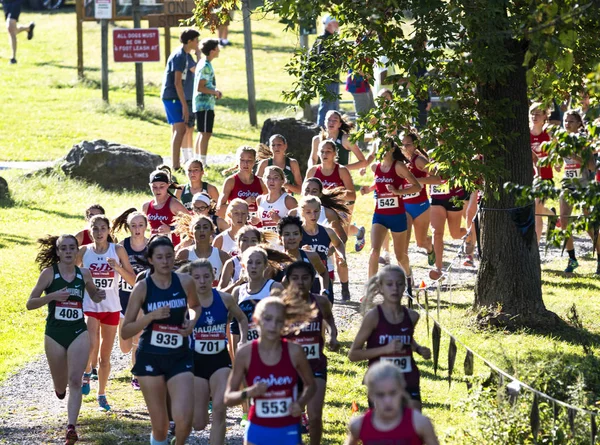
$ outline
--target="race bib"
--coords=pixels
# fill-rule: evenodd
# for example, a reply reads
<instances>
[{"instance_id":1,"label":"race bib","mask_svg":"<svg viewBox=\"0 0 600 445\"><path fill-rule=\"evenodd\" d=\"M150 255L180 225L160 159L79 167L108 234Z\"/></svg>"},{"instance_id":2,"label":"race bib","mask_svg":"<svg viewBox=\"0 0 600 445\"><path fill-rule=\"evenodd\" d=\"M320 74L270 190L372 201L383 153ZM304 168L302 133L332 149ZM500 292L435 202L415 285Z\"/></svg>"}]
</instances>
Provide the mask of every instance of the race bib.
<instances>
[{"instance_id":1,"label":"race bib","mask_svg":"<svg viewBox=\"0 0 600 445\"><path fill-rule=\"evenodd\" d=\"M411 199L419 197L420 193L421 192L417 192L415 193L407 194L403 195L403 199L408 200L406 199ZM412 187L412 184L408 184L406 185L405 185L404 189L408 189L408 188Z\"/></svg>"},{"instance_id":2,"label":"race bib","mask_svg":"<svg viewBox=\"0 0 600 445\"><path fill-rule=\"evenodd\" d=\"M320 351L318 339L317 337L297 337L292 340L295 343L301 345L305 353L307 359L310 360L319 359L320 355Z\"/></svg>"},{"instance_id":3,"label":"race bib","mask_svg":"<svg viewBox=\"0 0 600 445\"><path fill-rule=\"evenodd\" d=\"M384 362L388 362L393 364L399 368L402 373L408 373L412 371L412 361L410 356L404 356L400 357L381 357L380 360Z\"/></svg>"},{"instance_id":4,"label":"race bib","mask_svg":"<svg viewBox=\"0 0 600 445\"><path fill-rule=\"evenodd\" d=\"M121 277L120 280L120 288L121 290L126 292L130 292L133 290L133 286L132 286L125 280Z\"/></svg>"},{"instance_id":5,"label":"race bib","mask_svg":"<svg viewBox=\"0 0 600 445\"><path fill-rule=\"evenodd\" d=\"M271 232L277 234L278 232L278 226L276 225L264 225L264 223L263 222L263 226L261 229L265 231Z\"/></svg>"},{"instance_id":6,"label":"race bib","mask_svg":"<svg viewBox=\"0 0 600 445\"><path fill-rule=\"evenodd\" d=\"M450 193L450 186L448 182L441 184L430 185L430 195L434 196L435 195L446 195Z\"/></svg>"},{"instance_id":7,"label":"race bib","mask_svg":"<svg viewBox=\"0 0 600 445\"><path fill-rule=\"evenodd\" d=\"M251 341L256 340L259 338L259 332L256 328L252 326L252 327L249 326L247 334L247 341Z\"/></svg>"},{"instance_id":8,"label":"race bib","mask_svg":"<svg viewBox=\"0 0 600 445\"><path fill-rule=\"evenodd\" d=\"M564 178L567 179L578 179L582 178L582 176L581 165L577 163L578 164L565 164L564 169Z\"/></svg>"},{"instance_id":9,"label":"race bib","mask_svg":"<svg viewBox=\"0 0 600 445\"><path fill-rule=\"evenodd\" d=\"M195 351L200 354L212 355L217 354L224 350L226 346L225 334L220 332L208 333L204 333L200 332L195 334Z\"/></svg>"},{"instance_id":10,"label":"race bib","mask_svg":"<svg viewBox=\"0 0 600 445\"><path fill-rule=\"evenodd\" d=\"M82 320L84 317L83 310L81 302L74 301L70 301L60 302L57 301L55 307L55 319L62 321L71 321Z\"/></svg>"},{"instance_id":11,"label":"race bib","mask_svg":"<svg viewBox=\"0 0 600 445\"><path fill-rule=\"evenodd\" d=\"M279 418L288 416L289 414L290 407L293 401L292 397L284 397L280 398L262 398L255 401L255 408L257 416L263 418Z\"/></svg>"},{"instance_id":12,"label":"race bib","mask_svg":"<svg viewBox=\"0 0 600 445\"><path fill-rule=\"evenodd\" d=\"M399 201L398 196L381 196L377 198L377 208L380 209L389 209L396 208L398 207Z\"/></svg>"},{"instance_id":13,"label":"race bib","mask_svg":"<svg viewBox=\"0 0 600 445\"><path fill-rule=\"evenodd\" d=\"M173 349L180 348L183 344L183 336L178 333L179 327L171 325L162 325L154 324L151 335L150 344L157 347Z\"/></svg>"}]
</instances>

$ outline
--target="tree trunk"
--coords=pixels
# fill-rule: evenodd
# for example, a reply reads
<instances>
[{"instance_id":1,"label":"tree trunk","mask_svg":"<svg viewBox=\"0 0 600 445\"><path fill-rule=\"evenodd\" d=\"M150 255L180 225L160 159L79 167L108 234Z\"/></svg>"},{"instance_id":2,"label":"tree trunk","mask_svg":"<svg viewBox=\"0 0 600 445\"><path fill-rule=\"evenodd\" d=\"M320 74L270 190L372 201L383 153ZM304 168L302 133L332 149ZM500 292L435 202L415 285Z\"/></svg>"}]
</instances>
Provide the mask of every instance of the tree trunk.
<instances>
[{"instance_id":1,"label":"tree trunk","mask_svg":"<svg viewBox=\"0 0 600 445\"><path fill-rule=\"evenodd\" d=\"M482 258L475 286L475 309L489 308L488 322L520 326L535 326L553 324L557 317L547 310L542 299L540 257L535 234L529 247L514 223L510 213L504 210L485 210L485 208L496 209L508 209L517 207L514 196L504 190L503 185L506 181L523 185L532 185L533 174L529 136L526 70L523 66L524 50L521 43L513 40L506 40L505 45L512 55L515 70L506 77L505 82L482 85L478 91L483 103L506 100L502 119L496 121L503 135L517 135L505 143L505 149L498 148L498 155L503 161L506 177L498 177L499 199L495 199L491 191L491 182L486 183L485 193L480 212Z\"/></svg>"}]
</instances>

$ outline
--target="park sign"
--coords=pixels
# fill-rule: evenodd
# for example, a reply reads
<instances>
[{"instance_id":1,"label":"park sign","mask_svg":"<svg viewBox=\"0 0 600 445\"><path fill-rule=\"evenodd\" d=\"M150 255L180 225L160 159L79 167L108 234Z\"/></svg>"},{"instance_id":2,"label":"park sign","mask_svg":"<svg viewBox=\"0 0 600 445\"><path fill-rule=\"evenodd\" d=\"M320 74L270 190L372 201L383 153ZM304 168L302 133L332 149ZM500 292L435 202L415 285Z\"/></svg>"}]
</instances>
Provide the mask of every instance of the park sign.
<instances>
[{"instance_id":1,"label":"park sign","mask_svg":"<svg viewBox=\"0 0 600 445\"><path fill-rule=\"evenodd\" d=\"M155 28L136 28L132 29L114 29L113 34L113 50L115 62L156 62L160 61L159 39L159 30Z\"/></svg>"},{"instance_id":2,"label":"park sign","mask_svg":"<svg viewBox=\"0 0 600 445\"><path fill-rule=\"evenodd\" d=\"M152 14L148 15L149 25L151 27L176 27L180 26L182 21L190 19L193 15L195 4L193 0L166 0L163 5L163 14Z\"/></svg>"}]
</instances>

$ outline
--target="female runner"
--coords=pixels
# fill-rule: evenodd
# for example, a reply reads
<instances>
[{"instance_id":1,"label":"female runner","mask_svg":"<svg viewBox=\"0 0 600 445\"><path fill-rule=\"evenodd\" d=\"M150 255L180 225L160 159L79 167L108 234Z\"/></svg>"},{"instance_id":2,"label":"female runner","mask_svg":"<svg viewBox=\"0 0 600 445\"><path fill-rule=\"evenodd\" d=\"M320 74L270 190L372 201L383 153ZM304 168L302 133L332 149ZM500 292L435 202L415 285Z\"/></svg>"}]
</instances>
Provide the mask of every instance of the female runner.
<instances>
[{"instance_id":1,"label":"female runner","mask_svg":"<svg viewBox=\"0 0 600 445\"><path fill-rule=\"evenodd\" d=\"M379 362L369 368L365 377L369 398L374 406L364 414L353 418L350 422L348 435L344 445L374 445L385 444L439 445L431 420L424 416L418 411L411 409L407 400L404 377L400 369L392 364Z\"/></svg>"},{"instance_id":2,"label":"female runner","mask_svg":"<svg viewBox=\"0 0 600 445\"><path fill-rule=\"evenodd\" d=\"M312 149L308 164L309 169L317 164L319 160L318 157L321 143L325 140L332 140L335 144L340 166L341 165L351 170L359 169L367 166L367 162L363 154L357 144L351 142L349 136L352 125L343 119L342 115L338 111L332 110L326 114L325 120L327 128L319 135L313 137L312 144ZM349 165L349 152L353 153L358 161Z\"/></svg>"},{"instance_id":3,"label":"female runner","mask_svg":"<svg viewBox=\"0 0 600 445\"><path fill-rule=\"evenodd\" d=\"M206 193L213 201L217 202L219 197L218 189L214 186L202 180L204 173L204 168L202 162L197 159L193 159L187 162L186 169L189 183L176 191L176 197L188 210L192 210L192 197L198 193Z\"/></svg>"},{"instance_id":4,"label":"female runner","mask_svg":"<svg viewBox=\"0 0 600 445\"><path fill-rule=\"evenodd\" d=\"M222 291L227 293L231 293L235 287L240 285L246 281L246 278L242 276L241 271L242 269L240 259L244 252L250 247L257 246L263 242L262 233L256 227L247 225L239 230L236 237L237 255L232 257L225 263L218 288Z\"/></svg>"},{"instance_id":5,"label":"female runner","mask_svg":"<svg viewBox=\"0 0 600 445\"><path fill-rule=\"evenodd\" d=\"M272 166L276 166L282 169L285 175L286 180L283 186L288 193L294 193L298 194L301 192L302 178L298 161L287 156L286 153L288 146L286 138L280 134L270 136L269 143L270 150L267 154L268 158L263 160L258 163L257 172L257 177L264 177L265 167Z\"/></svg>"},{"instance_id":6,"label":"female runner","mask_svg":"<svg viewBox=\"0 0 600 445\"><path fill-rule=\"evenodd\" d=\"M69 388L69 396L67 408L68 420L65 445L73 445L78 439L76 426L82 400L81 377L87 365L90 348L90 342L83 311L84 288L96 304L102 302L106 295L104 290L96 288L89 270L75 266L78 248L77 239L72 235L57 236L50 236L38 240L41 249L36 258L41 271L39 278L29 297L26 306L29 311L48 305L44 345L56 395L60 399L65 399L67 384Z\"/></svg>"},{"instance_id":7,"label":"female runner","mask_svg":"<svg viewBox=\"0 0 600 445\"><path fill-rule=\"evenodd\" d=\"M195 430L199 431L205 429L209 421L208 409L209 401L212 396L212 424L209 443L217 445L225 443L226 421L226 408L223 402L225 389L231 368L231 360L227 347L227 329L228 319L231 315L238 321L242 333L241 344L246 341L248 323L246 317L230 294L219 292L211 286L215 279L213 265L206 259L199 259L183 267L192 277L196 285L196 290L202 309L200 317L196 323L193 333L194 345L194 418L193 425Z\"/></svg>"},{"instance_id":8,"label":"female runner","mask_svg":"<svg viewBox=\"0 0 600 445\"><path fill-rule=\"evenodd\" d=\"M89 228L89 221L93 216L98 215L106 215L104 208L98 204L93 204L86 209L85 214L85 221ZM75 236L79 246L81 246L93 243L93 240L90 233L87 227L85 229L79 232Z\"/></svg>"},{"instance_id":9,"label":"female runner","mask_svg":"<svg viewBox=\"0 0 600 445\"><path fill-rule=\"evenodd\" d=\"M412 400L412 406L417 410L421 411L420 374L413 356L413 350L427 360L431 355L429 348L418 345L414 338L414 331L420 315L415 311L402 306L401 300L406 288L406 275L402 267L395 266L385 266L368 281L366 288L366 295L363 301L363 310L364 318L349 352L349 360L354 361L368 360L370 366L380 361L388 362L397 366L404 375L407 384L406 389ZM371 309L373 301L379 295L383 298L383 302Z\"/></svg>"},{"instance_id":10,"label":"female runner","mask_svg":"<svg viewBox=\"0 0 600 445\"><path fill-rule=\"evenodd\" d=\"M377 273L381 249L386 234L390 230L392 238L396 257L398 262L406 271L410 272L410 264L406 246L408 242L407 235L407 221L404 202L402 196L419 193L422 187L404 163L405 159L396 143L391 142L392 146L387 150L381 161L372 167L374 171L374 187L377 194L375 210L372 221L371 238L371 249L368 274L369 278ZM361 187L361 194L369 193L373 188L369 186Z\"/></svg>"},{"instance_id":11,"label":"female runner","mask_svg":"<svg viewBox=\"0 0 600 445\"><path fill-rule=\"evenodd\" d=\"M111 368L110 358L121 314L121 307L119 295L119 282L121 277L131 285L135 284L135 274L129 262L128 255L124 247L113 243L110 234L110 221L103 215L96 215L90 219L90 230L95 243L80 247L77 256L77 264L90 270L95 285L106 292L106 299L99 303L94 302L86 297L83 302L83 309L87 319L87 324L90 334L90 353L83 379L82 392L86 396L90 390L89 382L91 375L92 363L99 355L98 390L97 397L100 407L108 412L111 408L106 399L105 390Z\"/></svg>"},{"instance_id":12,"label":"female runner","mask_svg":"<svg viewBox=\"0 0 600 445\"><path fill-rule=\"evenodd\" d=\"M364 227L359 228L354 225L350 225L354 202L356 198L356 194L353 181L348 169L342 166L336 162L337 147L333 140L324 140L319 145L319 154L322 164L314 166L307 171L306 179L314 177L320 179L325 189L331 189L342 187L346 192L344 198L348 207L349 211L345 229L348 236L354 235L357 236L357 247L364 239L365 231ZM346 263L341 263L339 258L337 258L337 270L342 288L342 298L345 302L350 299L348 283L348 269Z\"/></svg>"},{"instance_id":13,"label":"female runner","mask_svg":"<svg viewBox=\"0 0 600 445\"><path fill-rule=\"evenodd\" d=\"M209 217L200 215L193 218L190 224L190 226L194 234L194 245L185 249L180 250L175 259L179 262L194 261L202 258L207 259L212 264L215 281L212 286L217 286L220 278L224 263L230 259L230 255L223 251L215 247L211 246L211 239L215 229L213 223Z\"/></svg>"},{"instance_id":14,"label":"female runner","mask_svg":"<svg viewBox=\"0 0 600 445\"><path fill-rule=\"evenodd\" d=\"M219 199L218 210L219 216L224 216L229 203L237 198L244 200L248 203L250 216L252 222L256 224L257 209L256 198L260 195L267 193L267 189L262 180L252 172L256 159L256 150L248 146L242 146L237 151L238 165L239 171L225 180L222 193Z\"/></svg>"},{"instance_id":15,"label":"female runner","mask_svg":"<svg viewBox=\"0 0 600 445\"><path fill-rule=\"evenodd\" d=\"M145 236L148 223L146 216L134 208L130 208L113 221L111 236L123 229L129 232L130 236L126 238L119 244L123 246L128 256L130 264L136 276L148 268L138 260L146 257L148 239ZM121 351L125 354L131 352L132 365L135 365L135 360L139 336L135 336L125 341L120 334L122 327L125 314L133 287L121 277L119 287L119 295L121 306L121 316L119 326L119 343ZM140 389L138 380L133 375L131 383L134 390Z\"/></svg>"},{"instance_id":16,"label":"female runner","mask_svg":"<svg viewBox=\"0 0 600 445\"><path fill-rule=\"evenodd\" d=\"M301 261L311 265L314 269L318 277L318 281L313 282L312 291L318 295L322 290L326 290L330 288L330 283L329 274L326 266L316 252L301 250L300 246L303 231L302 226L302 220L296 216L287 216L280 220L278 226L281 243L286 254L296 261Z\"/></svg>"},{"instance_id":17,"label":"female runner","mask_svg":"<svg viewBox=\"0 0 600 445\"><path fill-rule=\"evenodd\" d=\"M337 338L337 331L330 302L326 297L310 293L315 279L315 270L308 262L298 261L289 265L286 270L286 278L288 289L292 287L298 292L301 299L308 305L314 304L317 309L317 314L305 324L296 329L292 326L286 338L295 343L301 345L310 364L316 384L316 392L307 405L307 412L309 420L310 445L319 445L321 442L323 426L322 415L323 411L327 377L327 358L324 353L325 338L325 328L329 329L330 337L328 344L329 349L335 351L340 347Z\"/></svg>"},{"instance_id":18,"label":"female runner","mask_svg":"<svg viewBox=\"0 0 600 445\"><path fill-rule=\"evenodd\" d=\"M201 193L196 193L192 198L192 205L191 209L194 215L204 215L210 217L215 227L215 235L219 234L223 231L228 229L229 225L225 219L218 216L216 212L216 202L207 194L203 192Z\"/></svg>"},{"instance_id":19,"label":"female runner","mask_svg":"<svg viewBox=\"0 0 600 445\"><path fill-rule=\"evenodd\" d=\"M302 347L281 337L293 323L306 323L313 315L312 307L291 292L284 293L282 297L268 297L257 303L253 316L253 320L260 332L259 338L243 346L237 352L225 394L225 405L230 406L240 404L247 400L252 400L248 418L249 422L245 433L244 445L298 445L302 444L299 428L300 417L306 405L315 394L316 386L311 368ZM298 380L302 380L304 387L300 397L296 395ZM246 387L240 390L244 383Z\"/></svg>"},{"instance_id":20,"label":"female runner","mask_svg":"<svg viewBox=\"0 0 600 445\"><path fill-rule=\"evenodd\" d=\"M410 243L412 229L414 226L415 239L417 246L427 251L428 263L432 267L435 263L435 252L433 248L432 240L428 233L430 222L430 204L425 186L417 193L403 196L407 219L407 231L405 249L406 256L408 256L408 247ZM401 135L402 139L402 152L406 159L409 161L407 165L408 169L418 181L420 185L431 184L440 184L440 177L433 175L427 167L429 161L428 156L420 146L420 141L418 135L414 132L407 132Z\"/></svg>"},{"instance_id":21,"label":"female runner","mask_svg":"<svg viewBox=\"0 0 600 445\"><path fill-rule=\"evenodd\" d=\"M572 212L573 207L564 197L566 193L570 193L573 188L569 187L569 182L578 182L585 185L591 180L592 173L595 169L595 164L593 156L590 156L587 165L583 165L584 161L582 155L573 155L568 158L564 158L563 190L560 196L560 217L561 227L566 228L569 223L569 218ZM564 115L564 127L569 134L585 133L585 128L582 117L578 111L574 110L567 110ZM569 257L568 264L565 270L566 273L572 273L579 265L575 253L573 238L569 237L566 241L566 247ZM600 252L600 236L596 241L595 251ZM593 243L595 239L593 228L588 231ZM589 211L584 207L583 211L586 215ZM600 273L600 261L596 273Z\"/></svg>"},{"instance_id":22,"label":"female runner","mask_svg":"<svg viewBox=\"0 0 600 445\"><path fill-rule=\"evenodd\" d=\"M263 180L267 187L268 191L265 195L258 196L256 200L261 229L277 233L277 225L281 218L287 216L290 210L296 208L298 203L295 198L287 193L284 188L285 180L284 170L276 166L269 166L264 169Z\"/></svg>"},{"instance_id":23,"label":"female runner","mask_svg":"<svg viewBox=\"0 0 600 445\"><path fill-rule=\"evenodd\" d=\"M194 409L194 399L190 395L190 389L194 386L193 375L194 360L187 337L191 334L201 312L201 308L196 291L194 280L188 275L173 272L175 254L172 242L166 236L153 236L148 245L147 258L152 267L145 278L136 284L132 292L121 333L125 340L141 332L136 363L131 372L138 378L150 417L152 428L150 439L150 445L168 445L167 437L169 426L169 416L167 408L167 392L170 399L170 412L175 423L175 444L183 445L191 432ZM141 309L145 314L139 319L138 314Z\"/></svg>"},{"instance_id":24,"label":"female runner","mask_svg":"<svg viewBox=\"0 0 600 445\"><path fill-rule=\"evenodd\" d=\"M321 203L318 197L310 196L306 196L301 199L299 205L302 222L302 236L301 247L306 246L306 249L317 253L322 260L323 264L327 264L330 247L332 244L340 260L339 265L346 266L347 270L345 247L340 239L333 229L317 224L321 214ZM330 272L330 282L329 289L322 290L328 297L332 305L334 300L333 291L332 275ZM350 298L349 291L347 295L343 294L343 299L346 301Z\"/></svg>"},{"instance_id":25,"label":"female runner","mask_svg":"<svg viewBox=\"0 0 600 445\"><path fill-rule=\"evenodd\" d=\"M229 203L226 217L227 221L230 225L230 228L222 232L213 239L213 246L222 250L232 256L238 255L235 240L238 231L248 223L249 213L249 206L247 202L241 199L237 198Z\"/></svg>"},{"instance_id":26,"label":"female runner","mask_svg":"<svg viewBox=\"0 0 600 445\"><path fill-rule=\"evenodd\" d=\"M189 213L185 207L178 200L168 193L169 184L172 182L168 173L163 170L156 170L150 174L150 185L154 199L143 204L143 213L147 216L151 229L151 233L169 236L175 245L179 244L180 240L179 236L171 233L175 230L174 220L177 213Z\"/></svg>"}]
</instances>

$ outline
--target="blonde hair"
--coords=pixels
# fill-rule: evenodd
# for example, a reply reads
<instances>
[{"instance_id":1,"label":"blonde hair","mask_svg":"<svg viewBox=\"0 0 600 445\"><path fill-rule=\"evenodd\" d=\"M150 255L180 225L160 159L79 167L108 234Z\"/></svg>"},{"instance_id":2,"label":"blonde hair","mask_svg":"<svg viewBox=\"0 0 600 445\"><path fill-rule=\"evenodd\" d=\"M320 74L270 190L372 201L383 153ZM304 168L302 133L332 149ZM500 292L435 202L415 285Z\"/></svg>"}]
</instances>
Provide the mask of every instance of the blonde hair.
<instances>
[{"instance_id":1,"label":"blonde hair","mask_svg":"<svg viewBox=\"0 0 600 445\"><path fill-rule=\"evenodd\" d=\"M210 273L214 281L215 276L215 272L213 266L207 258L201 258L188 263L187 263L177 270L178 273L188 274L191 275L195 269L202 268L207 268L210 272Z\"/></svg>"},{"instance_id":2,"label":"blonde hair","mask_svg":"<svg viewBox=\"0 0 600 445\"><path fill-rule=\"evenodd\" d=\"M237 149L236 154L236 158L240 160L241 155L246 152L251 153L256 160L257 154L257 152L255 148L248 146L241 146Z\"/></svg>"},{"instance_id":3,"label":"blonde hair","mask_svg":"<svg viewBox=\"0 0 600 445\"><path fill-rule=\"evenodd\" d=\"M232 222L231 216L233 208L237 205L244 205L246 208L246 210L249 214L249 207L247 202L240 198L234 198L229 204L226 211L226 217L229 223L233 223Z\"/></svg>"},{"instance_id":4,"label":"blonde hair","mask_svg":"<svg viewBox=\"0 0 600 445\"><path fill-rule=\"evenodd\" d=\"M367 387L367 392L370 393L373 391L376 384L384 380L391 379L395 380L401 389L402 396L400 409L402 410L404 406L409 405L410 401L409 397L406 391L406 384L405 379L399 367L392 364L392 363L380 361L370 366L365 376L365 383Z\"/></svg>"},{"instance_id":5,"label":"blonde hair","mask_svg":"<svg viewBox=\"0 0 600 445\"><path fill-rule=\"evenodd\" d=\"M406 273L402 267L395 265L388 265L379 269L379 271L368 280L365 286L365 297L363 298L361 310L363 315L375 305L374 301L376 297L382 295L381 286L383 279L388 275L392 273L396 273L400 274L406 287Z\"/></svg>"},{"instance_id":6,"label":"blonde hair","mask_svg":"<svg viewBox=\"0 0 600 445\"><path fill-rule=\"evenodd\" d=\"M310 195L311 196L303 196L300 201L298 207L302 209L303 208L307 205L312 204L317 204L320 208L322 205L321 201L318 197Z\"/></svg>"},{"instance_id":7,"label":"blonde hair","mask_svg":"<svg viewBox=\"0 0 600 445\"><path fill-rule=\"evenodd\" d=\"M258 253L263 257L265 264L265 269L268 263L268 255L266 251L266 250L261 247L257 246L253 246L249 248L242 254L241 263L245 265L246 265L249 258L253 253Z\"/></svg>"},{"instance_id":8,"label":"blonde hair","mask_svg":"<svg viewBox=\"0 0 600 445\"><path fill-rule=\"evenodd\" d=\"M277 174L283 182L281 189L281 192L284 193L285 191L283 184L287 183L284 171L280 167L273 165L271 166L267 166L264 171L263 176L263 180L266 182L269 173L273 172Z\"/></svg>"},{"instance_id":9,"label":"blonde hair","mask_svg":"<svg viewBox=\"0 0 600 445\"><path fill-rule=\"evenodd\" d=\"M276 296L270 296L259 301L256 306L253 315L254 320L259 320L267 306L272 305L278 306L283 312L285 320L282 335L287 335L291 333L300 331L310 320L318 315L318 309L315 303L311 301L307 301L295 286L289 286L282 292L277 291Z\"/></svg>"}]
</instances>

